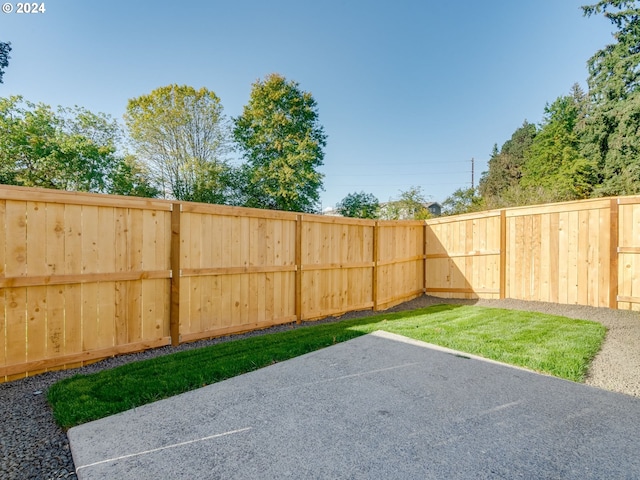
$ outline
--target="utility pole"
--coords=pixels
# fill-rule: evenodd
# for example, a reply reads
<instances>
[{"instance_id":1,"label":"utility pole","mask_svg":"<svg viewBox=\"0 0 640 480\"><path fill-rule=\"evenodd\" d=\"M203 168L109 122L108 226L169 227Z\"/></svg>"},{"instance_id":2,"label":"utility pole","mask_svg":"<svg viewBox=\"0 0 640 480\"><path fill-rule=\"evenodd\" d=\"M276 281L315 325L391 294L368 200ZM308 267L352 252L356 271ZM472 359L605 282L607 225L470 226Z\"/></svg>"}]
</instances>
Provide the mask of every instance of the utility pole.
<instances>
[{"instance_id":1,"label":"utility pole","mask_svg":"<svg viewBox=\"0 0 640 480\"><path fill-rule=\"evenodd\" d=\"M471 163L471 182L472 188L475 188L474 177L474 159L472 156Z\"/></svg>"}]
</instances>

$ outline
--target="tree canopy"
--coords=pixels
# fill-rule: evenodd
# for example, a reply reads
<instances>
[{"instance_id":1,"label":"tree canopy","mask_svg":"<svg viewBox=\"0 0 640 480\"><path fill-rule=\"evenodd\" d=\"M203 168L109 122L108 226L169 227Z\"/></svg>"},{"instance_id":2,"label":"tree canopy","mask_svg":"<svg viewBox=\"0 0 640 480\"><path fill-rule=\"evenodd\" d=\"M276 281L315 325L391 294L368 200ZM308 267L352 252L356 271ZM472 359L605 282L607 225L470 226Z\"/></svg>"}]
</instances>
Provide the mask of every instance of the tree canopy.
<instances>
[{"instance_id":1,"label":"tree canopy","mask_svg":"<svg viewBox=\"0 0 640 480\"><path fill-rule=\"evenodd\" d=\"M143 171L138 169L135 176L136 163L134 159L126 160L117 154L117 146L121 133L118 123L104 114L95 114L78 106L72 109L59 107L57 111L42 103L36 104L24 100L20 95L7 98L0 98L0 183L68 190L136 195L151 195L155 192L149 186Z\"/></svg>"},{"instance_id":2,"label":"tree canopy","mask_svg":"<svg viewBox=\"0 0 640 480\"><path fill-rule=\"evenodd\" d=\"M577 83L573 86L571 94L560 97L545 107L545 115L540 128L525 154L525 162L522 169L521 186L529 189L539 187L546 191L548 197L556 201L563 201L590 197L597 180L597 167L581 153L579 129L583 127L587 113L587 97Z\"/></svg>"},{"instance_id":3,"label":"tree canopy","mask_svg":"<svg viewBox=\"0 0 640 480\"><path fill-rule=\"evenodd\" d=\"M412 186L405 191L400 191L399 197L392 199L387 203L381 207L381 218L389 220L399 220L403 219L412 220L421 220L431 218L431 214L427 208L428 200L420 186Z\"/></svg>"},{"instance_id":4,"label":"tree canopy","mask_svg":"<svg viewBox=\"0 0 640 480\"><path fill-rule=\"evenodd\" d=\"M258 80L253 84L249 102L239 117L235 118L233 134L237 146L246 162L244 169L244 198L246 206L252 207L305 212L317 212L323 176L317 169L323 164L326 136L319 122L317 105L311 93L301 90L297 82L289 81L279 74L270 74L263 80Z\"/></svg>"},{"instance_id":5,"label":"tree canopy","mask_svg":"<svg viewBox=\"0 0 640 480\"><path fill-rule=\"evenodd\" d=\"M489 163L489 170L483 173L480 180L478 190L486 202L489 208L497 208L505 206L505 198L519 185L525 160L525 153L532 144L537 132L536 126L525 120L522 126L515 131L509 140L505 142L499 151L495 144Z\"/></svg>"},{"instance_id":6,"label":"tree canopy","mask_svg":"<svg viewBox=\"0 0 640 480\"><path fill-rule=\"evenodd\" d=\"M594 190L594 195L619 195L640 193L640 9L635 0L604 0L592 5L583 7L586 16L602 13L618 30L613 34L615 42L596 52L588 61L589 76L588 81L592 106L584 133L584 152L597 166L601 180Z\"/></svg>"},{"instance_id":7,"label":"tree canopy","mask_svg":"<svg viewBox=\"0 0 640 480\"><path fill-rule=\"evenodd\" d=\"M442 206L442 215L455 215L483 210L485 207L482 197L478 193L476 188L471 187L467 188L459 188L443 201Z\"/></svg>"},{"instance_id":8,"label":"tree canopy","mask_svg":"<svg viewBox=\"0 0 640 480\"><path fill-rule=\"evenodd\" d=\"M361 191L362 192L348 193L336 206L336 211L341 215L348 217L370 219L374 219L378 217L380 206L378 199L372 194Z\"/></svg>"},{"instance_id":9,"label":"tree canopy","mask_svg":"<svg viewBox=\"0 0 640 480\"><path fill-rule=\"evenodd\" d=\"M615 30L613 34L614 42L597 51L587 62L589 91L585 94L576 83L568 95L561 96L545 108L543 120L539 126L525 123L499 151L496 146L489 162L489 170L483 174L479 187L483 201L490 208L613 195L640 194L640 7L637 0L603 0L582 7L584 16L601 15L610 20Z\"/></svg>"},{"instance_id":10,"label":"tree canopy","mask_svg":"<svg viewBox=\"0 0 640 480\"><path fill-rule=\"evenodd\" d=\"M124 118L138 157L147 163L155 183L164 194L180 200L225 203L229 167L225 159L228 148L229 134L220 99L215 93L205 88L198 89L188 86L179 86L174 84L153 90L150 94L129 100Z\"/></svg>"},{"instance_id":11,"label":"tree canopy","mask_svg":"<svg viewBox=\"0 0 640 480\"><path fill-rule=\"evenodd\" d=\"M12 57L8 56L12 49L10 42L0 42L0 83L3 83L3 78L5 71L9 64L9 59Z\"/></svg>"}]
</instances>

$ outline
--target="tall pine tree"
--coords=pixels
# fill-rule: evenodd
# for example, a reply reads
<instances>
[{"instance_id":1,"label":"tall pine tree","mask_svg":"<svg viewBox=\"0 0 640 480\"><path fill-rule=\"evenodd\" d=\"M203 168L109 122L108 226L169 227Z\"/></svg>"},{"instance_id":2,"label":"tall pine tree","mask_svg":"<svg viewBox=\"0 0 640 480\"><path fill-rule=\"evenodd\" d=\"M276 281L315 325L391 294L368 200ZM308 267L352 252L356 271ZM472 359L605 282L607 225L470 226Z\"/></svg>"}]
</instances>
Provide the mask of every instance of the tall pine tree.
<instances>
[{"instance_id":1,"label":"tall pine tree","mask_svg":"<svg viewBox=\"0 0 640 480\"><path fill-rule=\"evenodd\" d=\"M599 184L594 193L598 195L640 194L640 8L635 0L603 0L595 4L583 7L585 15L603 14L617 29L614 35L615 42L596 52L588 61L589 75L588 81L592 106L584 132L583 152L591 160L597 164L600 175Z\"/></svg>"}]
</instances>

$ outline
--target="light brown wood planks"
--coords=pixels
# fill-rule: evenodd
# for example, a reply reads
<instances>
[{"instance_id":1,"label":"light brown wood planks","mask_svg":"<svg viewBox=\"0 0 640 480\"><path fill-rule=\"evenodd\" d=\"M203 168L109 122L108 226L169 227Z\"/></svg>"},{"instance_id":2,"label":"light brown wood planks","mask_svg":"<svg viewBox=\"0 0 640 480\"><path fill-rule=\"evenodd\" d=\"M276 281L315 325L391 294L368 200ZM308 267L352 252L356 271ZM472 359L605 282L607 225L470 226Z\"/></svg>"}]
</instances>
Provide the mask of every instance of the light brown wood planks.
<instances>
[{"instance_id":1,"label":"light brown wood planks","mask_svg":"<svg viewBox=\"0 0 640 480\"><path fill-rule=\"evenodd\" d=\"M184 204L181 216L181 269L182 273L180 295L180 334L184 341L249 330L258 325L263 326L289 322L296 317L295 293L296 279L296 216L288 213L193 204Z\"/></svg>"},{"instance_id":2,"label":"light brown wood planks","mask_svg":"<svg viewBox=\"0 0 640 480\"><path fill-rule=\"evenodd\" d=\"M427 220L428 229L426 243L426 293L447 298L499 298L501 289L501 247L503 240L501 236L501 212L494 211L475 214Z\"/></svg>"},{"instance_id":3,"label":"light brown wood planks","mask_svg":"<svg viewBox=\"0 0 640 480\"><path fill-rule=\"evenodd\" d=\"M505 210L508 240L507 249L507 297L521 299L598 306L609 306L609 299L605 292L609 292L610 272L610 210L611 204L609 200L589 200L589 201L510 209Z\"/></svg>"},{"instance_id":4,"label":"light brown wood planks","mask_svg":"<svg viewBox=\"0 0 640 480\"><path fill-rule=\"evenodd\" d=\"M2 316L0 379L6 380L47 370L80 366L85 358L95 358L92 352L117 350L122 345L149 344L149 338L159 340L163 332L155 329L145 338L139 325L142 294L138 286L145 276L167 279L150 281L164 283L168 281L168 266L166 262L151 266L150 272L143 271L139 239L134 239L136 232L142 232L142 212L149 207L167 208L167 204L145 200L124 199L125 208L120 208L111 196L45 191L41 189L6 188L0 187L1 221L0 238L2 257L1 284ZM153 231L150 236L155 237L159 232Z\"/></svg>"}]
</instances>

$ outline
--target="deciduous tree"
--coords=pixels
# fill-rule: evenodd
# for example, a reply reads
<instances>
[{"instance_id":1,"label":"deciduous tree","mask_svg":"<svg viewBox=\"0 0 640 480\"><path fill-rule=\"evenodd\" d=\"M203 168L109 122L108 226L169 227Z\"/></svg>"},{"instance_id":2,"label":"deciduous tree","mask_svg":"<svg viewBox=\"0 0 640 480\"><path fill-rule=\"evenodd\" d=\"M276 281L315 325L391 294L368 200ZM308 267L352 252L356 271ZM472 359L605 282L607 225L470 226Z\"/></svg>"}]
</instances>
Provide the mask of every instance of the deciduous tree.
<instances>
[{"instance_id":1,"label":"deciduous tree","mask_svg":"<svg viewBox=\"0 0 640 480\"><path fill-rule=\"evenodd\" d=\"M383 219L394 220L404 219L411 220L421 220L431 218L431 214L427 207L428 201L420 186L413 186L405 191L401 191L399 197L392 199L381 208L381 216Z\"/></svg>"},{"instance_id":2,"label":"deciduous tree","mask_svg":"<svg viewBox=\"0 0 640 480\"><path fill-rule=\"evenodd\" d=\"M348 217L371 219L377 218L380 206L378 200L373 194L362 192L351 193L345 196L336 206L336 211L343 216Z\"/></svg>"},{"instance_id":3,"label":"deciduous tree","mask_svg":"<svg viewBox=\"0 0 640 480\"><path fill-rule=\"evenodd\" d=\"M189 86L179 86L174 84L153 90L150 94L129 100L125 116L125 120L138 157L148 163L155 182L165 195L181 200L225 203L225 184L222 176L230 169L225 159L228 148L228 129L220 100L215 93L205 88L197 90Z\"/></svg>"},{"instance_id":4,"label":"deciduous tree","mask_svg":"<svg viewBox=\"0 0 640 480\"><path fill-rule=\"evenodd\" d=\"M478 194L476 188L471 187L467 188L459 188L443 201L442 206L442 215L455 215L484 210L485 207L481 197Z\"/></svg>"},{"instance_id":5,"label":"deciduous tree","mask_svg":"<svg viewBox=\"0 0 640 480\"><path fill-rule=\"evenodd\" d=\"M59 108L56 112L48 105L31 103L18 96L0 99L0 183L78 191L111 193L115 176L124 181L127 173L123 169L125 160L116 153L121 133L118 124L107 115L94 113L82 108ZM143 182L140 172L138 183ZM117 193L128 193L123 190ZM153 193L147 190L145 194Z\"/></svg>"},{"instance_id":6,"label":"deciduous tree","mask_svg":"<svg viewBox=\"0 0 640 480\"><path fill-rule=\"evenodd\" d=\"M270 74L265 79L256 81L253 85L249 101L240 116L234 119L234 139L246 162L244 172L246 176L245 187L245 206L304 212L317 212L323 176L317 169L323 164L326 136L319 121L317 104L311 93L301 90L297 82L286 80L282 75Z\"/></svg>"},{"instance_id":7,"label":"deciduous tree","mask_svg":"<svg viewBox=\"0 0 640 480\"><path fill-rule=\"evenodd\" d=\"M108 193L119 195L123 195L154 198L159 196L161 192L152 183L147 166L131 155L127 155L118 162L108 175Z\"/></svg>"}]
</instances>

